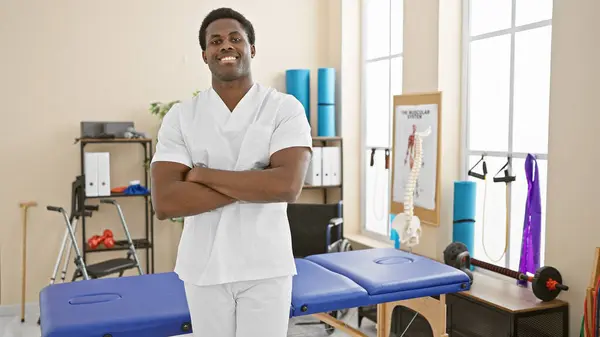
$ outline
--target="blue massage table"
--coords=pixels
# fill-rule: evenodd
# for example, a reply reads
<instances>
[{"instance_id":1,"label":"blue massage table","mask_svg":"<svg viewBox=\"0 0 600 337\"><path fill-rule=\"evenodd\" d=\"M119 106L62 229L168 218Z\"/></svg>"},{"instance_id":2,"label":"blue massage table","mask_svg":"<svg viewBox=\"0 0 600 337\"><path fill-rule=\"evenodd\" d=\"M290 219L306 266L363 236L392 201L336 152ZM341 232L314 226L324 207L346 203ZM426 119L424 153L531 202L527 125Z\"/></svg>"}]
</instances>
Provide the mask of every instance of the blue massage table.
<instances>
[{"instance_id":1,"label":"blue massage table","mask_svg":"<svg viewBox=\"0 0 600 337\"><path fill-rule=\"evenodd\" d=\"M361 332L331 316L328 312L361 306L378 305L378 336L389 336L393 308L398 305L409 307L423 315L430 323L435 336L446 336L446 319L445 294L464 291L470 289L470 279L464 272L439 262L392 248L359 250L315 255L296 260L298 273L293 280L293 291L289 317L311 315L351 336L366 336ZM40 293L40 322L42 337L128 337L132 336L159 337L182 335L193 333L183 283L174 272L115 278L94 279L46 286Z\"/></svg>"}]
</instances>

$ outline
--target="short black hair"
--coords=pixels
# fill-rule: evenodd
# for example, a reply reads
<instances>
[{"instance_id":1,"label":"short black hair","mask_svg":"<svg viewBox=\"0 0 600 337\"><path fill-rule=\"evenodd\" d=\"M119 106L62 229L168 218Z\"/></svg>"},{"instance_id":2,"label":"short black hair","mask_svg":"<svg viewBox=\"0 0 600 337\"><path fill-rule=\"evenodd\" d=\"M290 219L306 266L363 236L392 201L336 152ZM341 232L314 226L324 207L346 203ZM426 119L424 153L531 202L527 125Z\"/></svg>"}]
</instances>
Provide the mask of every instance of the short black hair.
<instances>
[{"instance_id":1,"label":"short black hair","mask_svg":"<svg viewBox=\"0 0 600 337\"><path fill-rule=\"evenodd\" d=\"M238 12L230 8L219 8L211 11L204 19L201 25L199 32L199 42L202 50L205 51L206 49L206 30L209 25L213 22L220 19L233 19L237 21L242 25L245 30L251 45L255 44L255 35L254 28L252 24L245 16Z\"/></svg>"}]
</instances>

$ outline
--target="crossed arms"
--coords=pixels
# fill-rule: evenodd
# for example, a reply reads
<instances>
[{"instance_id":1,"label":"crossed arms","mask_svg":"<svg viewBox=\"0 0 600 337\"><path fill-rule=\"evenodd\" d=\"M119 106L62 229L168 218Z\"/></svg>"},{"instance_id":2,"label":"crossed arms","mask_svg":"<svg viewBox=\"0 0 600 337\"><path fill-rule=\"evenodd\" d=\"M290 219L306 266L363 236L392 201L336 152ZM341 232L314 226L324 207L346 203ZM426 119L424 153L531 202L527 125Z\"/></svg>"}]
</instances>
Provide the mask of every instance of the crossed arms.
<instances>
[{"instance_id":1,"label":"crossed arms","mask_svg":"<svg viewBox=\"0 0 600 337\"><path fill-rule=\"evenodd\" d=\"M151 167L152 191L152 200L157 218L161 220L172 218L196 215L222 207L237 201L243 201L260 203L269 202L292 202L296 201L302 189L311 154L309 148L303 147L291 147L275 152L271 157L271 163L269 167L263 170L243 171L229 171L198 167L191 169L185 165L173 162L161 161L154 162Z\"/></svg>"}]
</instances>

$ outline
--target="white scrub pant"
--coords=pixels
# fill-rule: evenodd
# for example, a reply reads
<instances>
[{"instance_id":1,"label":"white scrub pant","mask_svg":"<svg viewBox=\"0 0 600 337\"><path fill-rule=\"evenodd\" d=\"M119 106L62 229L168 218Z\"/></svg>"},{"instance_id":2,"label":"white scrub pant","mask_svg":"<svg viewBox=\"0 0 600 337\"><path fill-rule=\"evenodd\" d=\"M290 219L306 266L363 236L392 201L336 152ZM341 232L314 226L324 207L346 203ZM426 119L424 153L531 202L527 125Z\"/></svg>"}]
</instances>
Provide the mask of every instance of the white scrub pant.
<instances>
[{"instance_id":1,"label":"white scrub pant","mask_svg":"<svg viewBox=\"0 0 600 337\"><path fill-rule=\"evenodd\" d=\"M185 290L191 317L193 333L193 337L287 337L291 301L292 283L292 276L287 276L262 280L238 282L211 286L201 286L185 283Z\"/></svg>"}]
</instances>

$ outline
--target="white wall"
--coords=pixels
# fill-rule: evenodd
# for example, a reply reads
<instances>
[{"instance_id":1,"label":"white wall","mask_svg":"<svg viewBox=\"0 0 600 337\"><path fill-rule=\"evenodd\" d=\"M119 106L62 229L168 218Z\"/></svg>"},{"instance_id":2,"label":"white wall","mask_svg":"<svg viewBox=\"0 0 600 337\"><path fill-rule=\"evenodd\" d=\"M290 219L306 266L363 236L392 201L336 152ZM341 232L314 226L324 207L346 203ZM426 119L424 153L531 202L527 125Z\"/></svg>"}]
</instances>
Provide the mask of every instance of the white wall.
<instances>
[{"instance_id":1,"label":"white wall","mask_svg":"<svg viewBox=\"0 0 600 337\"><path fill-rule=\"evenodd\" d=\"M596 129L600 124L600 115L598 111L598 99L600 71L600 41L598 37L600 30L600 22L597 17L600 12L600 3L596 0L555 0L553 18L552 63L549 134L546 249L545 262L559 269L565 282L570 288L568 292L561 293L560 298L570 302L570 336L578 336L583 310L583 302L592 270L595 248L600 246L600 230L597 212L600 187L600 182L598 178L600 133Z\"/></svg>"},{"instance_id":2,"label":"white wall","mask_svg":"<svg viewBox=\"0 0 600 337\"><path fill-rule=\"evenodd\" d=\"M257 56L252 63L255 80L285 91L284 73L287 68L310 68L312 72L312 99L313 127L316 133L316 72L319 67L334 67L339 71L341 50L339 1L305 0L300 1L246 0L182 0L178 1L152 0L108 1L101 2L65 0L56 1L6 0L0 3L0 39L2 46L0 57L0 99L2 103L4 127L0 137L0 151L2 158L0 200L0 250L0 304L14 304L20 301L21 279L21 218L18 201L35 200L40 206L31 210L28 227L27 302L37 302L39 289L48 284L65 227L60 215L46 211L44 206L51 204L69 208L71 183L79 171L79 146L72 143L79 133L79 123L83 120L133 120L138 128L155 136L159 121L146 110L152 101L168 101L188 97L195 90L204 88L210 84L210 74L202 59L197 37L202 18L215 7L230 6L245 14L254 24L257 37ZM89 150L111 151L113 185L118 186L141 177L141 148L136 145L121 146L93 146ZM157 272L172 270L181 225L155 221ZM107 207L87 221L90 236L108 228L121 233L116 211ZM136 200L120 200L134 236L143 234L143 202ZM115 256L115 254L102 253L90 255L90 262ZM346 163L354 167L352 149L344 154ZM310 200L319 191L306 191L303 200ZM345 136L356 138L351 127Z\"/></svg>"}]
</instances>

